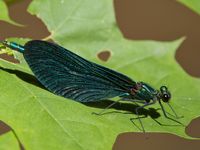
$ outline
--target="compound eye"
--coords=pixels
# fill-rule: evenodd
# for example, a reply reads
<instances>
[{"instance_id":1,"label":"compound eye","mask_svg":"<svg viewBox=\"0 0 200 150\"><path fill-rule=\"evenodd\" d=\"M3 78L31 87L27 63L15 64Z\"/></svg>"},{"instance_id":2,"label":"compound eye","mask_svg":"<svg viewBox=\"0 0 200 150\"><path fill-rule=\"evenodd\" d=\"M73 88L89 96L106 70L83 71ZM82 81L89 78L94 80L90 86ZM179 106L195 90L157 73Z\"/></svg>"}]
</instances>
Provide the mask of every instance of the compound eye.
<instances>
[{"instance_id":1,"label":"compound eye","mask_svg":"<svg viewBox=\"0 0 200 150\"><path fill-rule=\"evenodd\" d=\"M170 100L171 96L168 94L163 94L163 99L162 97L163 102L168 102Z\"/></svg>"}]
</instances>

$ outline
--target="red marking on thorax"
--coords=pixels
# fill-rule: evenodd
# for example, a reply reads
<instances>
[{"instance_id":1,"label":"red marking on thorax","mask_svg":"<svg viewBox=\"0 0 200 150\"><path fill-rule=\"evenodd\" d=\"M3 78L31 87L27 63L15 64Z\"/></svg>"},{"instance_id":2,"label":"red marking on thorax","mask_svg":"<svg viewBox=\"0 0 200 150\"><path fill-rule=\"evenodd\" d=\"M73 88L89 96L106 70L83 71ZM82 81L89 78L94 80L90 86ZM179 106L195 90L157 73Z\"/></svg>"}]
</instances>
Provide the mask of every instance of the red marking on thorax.
<instances>
[{"instance_id":1,"label":"red marking on thorax","mask_svg":"<svg viewBox=\"0 0 200 150\"><path fill-rule=\"evenodd\" d=\"M139 83L135 83L137 84L132 88L130 90L131 94L134 95L142 88L142 83L138 82Z\"/></svg>"}]
</instances>

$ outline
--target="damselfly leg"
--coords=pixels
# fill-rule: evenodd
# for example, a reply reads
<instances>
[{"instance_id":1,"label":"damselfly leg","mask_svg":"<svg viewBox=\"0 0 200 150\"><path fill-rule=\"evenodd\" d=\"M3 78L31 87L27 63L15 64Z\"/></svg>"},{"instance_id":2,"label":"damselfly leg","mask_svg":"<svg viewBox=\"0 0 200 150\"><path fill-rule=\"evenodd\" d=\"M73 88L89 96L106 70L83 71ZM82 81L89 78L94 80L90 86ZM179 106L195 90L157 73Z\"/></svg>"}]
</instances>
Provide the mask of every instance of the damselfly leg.
<instances>
[{"instance_id":1,"label":"damselfly leg","mask_svg":"<svg viewBox=\"0 0 200 150\"><path fill-rule=\"evenodd\" d=\"M159 103L161 107L163 113L165 117L166 118L175 122L183 126L186 126L184 124L174 119L169 117L168 115L167 117L167 114L160 100L158 100Z\"/></svg>"},{"instance_id":2,"label":"damselfly leg","mask_svg":"<svg viewBox=\"0 0 200 150\"><path fill-rule=\"evenodd\" d=\"M135 112L137 116L137 118L130 118L131 122L135 125L136 125L133 121L134 119L138 119L140 124L142 128L142 130L139 128L138 129L142 131L143 131L144 134L145 132L145 130L141 120L141 118L145 118L144 117L140 117L139 114L138 110L139 112L139 110L145 108L143 107L149 106L153 104L155 104L156 101L154 99L154 101L147 103L143 104L145 105L140 106L135 109ZM135 100L131 100L131 102L135 102ZM137 99L136 101L138 101Z\"/></svg>"},{"instance_id":3,"label":"damselfly leg","mask_svg":"<svg viewBox=\"0 0 200 150\"><path fill-rule=\"evenodd\" d=\"M114 105L123 100L120 99L116 101L115 101L102 110L103 111L97 112L92 112L92 114L98 115L102 115L110 108Z\"/></svg>"},{"instance_id":4,"label":"damselfly leg","mask_svg":"<svg viewBox=\"0 0 200 150\"><path fill-rule=\"evenodd\" d=\"M172 111L174 114L176 119L179 119L185 117L183 116L178 116L174 109L173 108L170 104L171 103L167 103L169 107ZM171 114L170 113L170 115L171 115ZM173 116L173 115L172 114L172 116Z\"/></svg>"}]
</instances>

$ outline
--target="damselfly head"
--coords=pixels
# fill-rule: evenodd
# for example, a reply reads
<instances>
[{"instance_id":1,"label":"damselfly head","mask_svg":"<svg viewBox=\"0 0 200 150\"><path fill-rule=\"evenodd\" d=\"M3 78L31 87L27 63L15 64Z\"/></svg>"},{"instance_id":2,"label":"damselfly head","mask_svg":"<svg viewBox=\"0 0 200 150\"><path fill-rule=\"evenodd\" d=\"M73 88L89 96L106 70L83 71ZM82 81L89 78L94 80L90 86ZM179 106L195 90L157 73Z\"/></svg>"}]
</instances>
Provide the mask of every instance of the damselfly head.
<instances>
[{"instance_id":1,"label":"damselfly head","mask_svg":"<svg viewBox=\"0 0 200 150\"><path fill-rule=\"evenodd\" d=\"M171 98L171 94L166 86L161 86L160 89L160 98L161 98L163 102L169 102L169 101Z\"/></svg>"}]
</instances>

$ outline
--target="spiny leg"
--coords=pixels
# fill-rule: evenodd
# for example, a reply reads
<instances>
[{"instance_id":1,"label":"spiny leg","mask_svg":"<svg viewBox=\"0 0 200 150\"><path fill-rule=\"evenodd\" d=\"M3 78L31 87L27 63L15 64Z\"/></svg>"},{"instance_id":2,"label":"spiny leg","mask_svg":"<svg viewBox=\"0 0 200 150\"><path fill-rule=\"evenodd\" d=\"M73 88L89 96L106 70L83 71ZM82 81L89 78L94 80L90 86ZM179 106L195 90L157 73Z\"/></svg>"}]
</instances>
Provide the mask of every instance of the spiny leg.
<instances>
[{"instance_id":1,"label":"spiny leg","mask_svg":"<svg viewBox=\"0 0 200 150\"><path fill-rule=\"evenodd\" d=\"M147 106L149 106L153 104L155 104L156 101L153 100L152 102L148 103L146 103L142 106L136 108L135 110L137 117L138 115L137 119L139 119L139 122L142 128L143 133L145 133L145 130L141 120L141 116L140 118L139 115L138 110L143 108ZM134 121L132 120L136 118L131 118L132 119L130 119L132 123ZM132 100L133 102L135 101L133 100Z\"/></svg>"},{"instance_id":2,"label":"spiny leg","mask_svg":"<svg viewBox=\"0 0 200 150\"><path fill-rule=\"evenodd\" d=\"M176 119L179 119L184 117L182 116L178 116L174 109L173 108L169 103L167 103L169 107L172 111L174 114Z\"/></svg>"},{"instance_id":3,"label":"spiny leg","mask_svg":"<svg viewBox=\"0 0 200 150\"><path fill-rule=\"evenodd\" d=\"M137 118L130 118L130 121L136 126L137 129L143 132L143 133L145 133L145 131L143 125L141 125L141 127L138 126L134 121L134 119L137 119L139 120L143 118L146 118L146 116L139 116ZM142 126L142 129L141 129ZM140 122L140 121L139 122ZM141 124L141 123L140 124Z\"/></svg>"},{"instance_id":4,"label":"spiny leg","mask_svg":"<svg viewBox=\"0 0 200 150\"><path fill-rule=\"evenodd\" d=\"M155 122L161 126L181 126L178 124L174 125L164 124L153 118L152 118Z\"/></svg>"},{"instance_id":5,"label":"spiny leg","mask_svg":"<svg viewBox=\"0 0 200 150\"><path fill-rule=\"evenodd\" d=\"M184 124L172 118L168 117L162 104L160 100L158 100L159 103L161 107L163 113L166 118L175 122L183 126L186 126Z\"/></svg>"}]
</instances>

